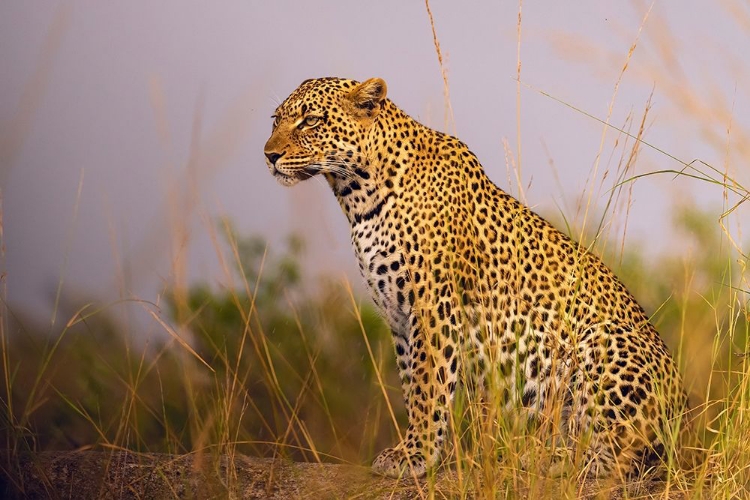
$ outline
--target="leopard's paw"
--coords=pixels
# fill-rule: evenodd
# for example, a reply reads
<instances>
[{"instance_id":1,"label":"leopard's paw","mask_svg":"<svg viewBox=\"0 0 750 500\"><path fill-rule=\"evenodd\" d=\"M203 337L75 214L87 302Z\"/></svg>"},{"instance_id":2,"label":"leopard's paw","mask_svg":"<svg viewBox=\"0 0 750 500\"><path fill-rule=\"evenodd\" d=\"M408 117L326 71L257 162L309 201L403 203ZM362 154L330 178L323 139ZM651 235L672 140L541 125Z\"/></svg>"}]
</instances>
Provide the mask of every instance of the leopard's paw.
<instances>
[{"instance_id":1,"label":"leopard's paw","mask_svg":"<svg viewBox=\"0 0 750 500\"><path fill-rule=\"evenodd\" d=\"M427 473L427 465L425 460L420 452L412 453L407 451L400 445L394 448L389 448L380 453L375 459L372 465L372 469L374 473L388 477L396 478L407 477L414 477L421 478Z\"/></svg>"}]
</instances>

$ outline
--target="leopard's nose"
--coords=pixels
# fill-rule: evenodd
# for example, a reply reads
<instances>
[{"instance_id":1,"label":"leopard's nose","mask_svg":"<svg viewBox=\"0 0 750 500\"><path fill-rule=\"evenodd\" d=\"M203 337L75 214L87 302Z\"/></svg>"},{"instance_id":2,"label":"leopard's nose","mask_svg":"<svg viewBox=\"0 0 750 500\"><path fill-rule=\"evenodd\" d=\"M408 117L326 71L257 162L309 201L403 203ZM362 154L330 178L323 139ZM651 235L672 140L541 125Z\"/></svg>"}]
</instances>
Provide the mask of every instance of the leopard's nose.
<instances>
[{"instance_id":1,"label":"leopard's nose","mask_svg":"<svg viewBox=\"0 0 750 500\"><path fill-rule=\"evenodd\" d=\"M284 155L274 152L265 152L265 155L268 160L271 164L271 165L275 166L276 162Z\"/></svg>"}]
</instances>

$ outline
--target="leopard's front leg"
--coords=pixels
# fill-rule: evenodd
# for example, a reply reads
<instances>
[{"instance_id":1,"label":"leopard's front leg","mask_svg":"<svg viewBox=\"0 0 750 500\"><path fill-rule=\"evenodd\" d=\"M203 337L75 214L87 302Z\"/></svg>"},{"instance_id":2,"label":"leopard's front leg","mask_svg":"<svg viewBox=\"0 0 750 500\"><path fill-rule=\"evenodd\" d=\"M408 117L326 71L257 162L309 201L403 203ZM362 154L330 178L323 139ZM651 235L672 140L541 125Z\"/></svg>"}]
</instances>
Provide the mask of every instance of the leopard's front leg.
<instances>
[{"instance_id":1,"label":"leopard's front leg","mask_svg":"<svg viewBox=\"0 0 750 500\"><path fill-rule=\"evenodd\" d=\"M409 423L404 439L396 447L387 449L380 453L373 463L373 472L390 477L421 477L439 461L443 441L446 437L449 407L456 385L459 358L454 341L449 337L438 332L426 334L417 320L414 325L408 336L408 348L398 342L405 340L401 337L395 337L400 373Z\"/></svg>"}]
</instances>

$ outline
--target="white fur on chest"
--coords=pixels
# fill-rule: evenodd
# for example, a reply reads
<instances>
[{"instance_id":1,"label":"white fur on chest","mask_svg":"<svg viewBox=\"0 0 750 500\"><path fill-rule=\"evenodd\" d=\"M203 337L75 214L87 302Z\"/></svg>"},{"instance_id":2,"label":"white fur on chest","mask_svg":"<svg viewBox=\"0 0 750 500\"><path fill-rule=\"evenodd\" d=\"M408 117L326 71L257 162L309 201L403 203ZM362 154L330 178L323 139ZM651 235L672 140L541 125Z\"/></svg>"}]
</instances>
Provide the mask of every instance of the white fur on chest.
<instances>
[{"instance_id":1,"label":"white fur on chest","mask_svg":"<svg viewBox=\"0 0 750 500\"><path fill-rule=\"evenodd\" d=\"M405 327L408 314L408 309L403 299L408 292L407 283L401 250L394 235L387 231L379 230L383 226L378 219L353 225L351 235L352 241L359 263L361 274L368 284L373 299L379 307L393 329L401 331ZM399 304L399 296L402 300Z\"/></svg>"}]
</instances>

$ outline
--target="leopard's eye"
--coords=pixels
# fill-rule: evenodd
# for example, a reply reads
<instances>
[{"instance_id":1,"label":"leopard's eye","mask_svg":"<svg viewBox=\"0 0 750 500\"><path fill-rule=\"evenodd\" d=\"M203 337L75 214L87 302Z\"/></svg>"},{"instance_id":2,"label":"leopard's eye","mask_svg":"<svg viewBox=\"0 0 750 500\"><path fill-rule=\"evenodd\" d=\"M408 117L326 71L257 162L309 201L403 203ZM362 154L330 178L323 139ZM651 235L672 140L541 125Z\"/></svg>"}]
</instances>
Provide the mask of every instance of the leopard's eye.
<instances>
[{"instance_id":1,"label":"leopard's eye","mask_svg":"<svg viewBox=\"0 0 750 500\"><path fill-rule=\"evenodd\" d=\"M320 117L312 115L308 115L310 116L305 117L301 123L299 124L299 128L311 128L315 126L320 123L321 119Z\"/></svg>"},{"instance_id":2,"label":"leopard's eye","mask_svg":"<svg viewBox=\"0 0 750 500\"><path fill-rule=\"evenodd\" d=\"M274 119L273 124L273 129L275 129L279 124L281 120L281 117L277 115L272 115L271 117Z\"/></svg>"}]
</instances>

